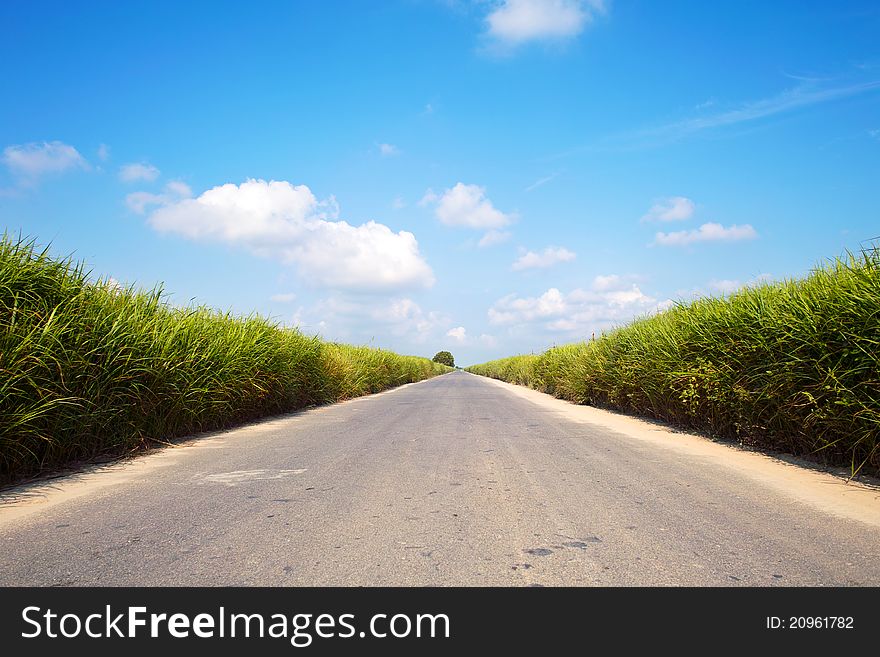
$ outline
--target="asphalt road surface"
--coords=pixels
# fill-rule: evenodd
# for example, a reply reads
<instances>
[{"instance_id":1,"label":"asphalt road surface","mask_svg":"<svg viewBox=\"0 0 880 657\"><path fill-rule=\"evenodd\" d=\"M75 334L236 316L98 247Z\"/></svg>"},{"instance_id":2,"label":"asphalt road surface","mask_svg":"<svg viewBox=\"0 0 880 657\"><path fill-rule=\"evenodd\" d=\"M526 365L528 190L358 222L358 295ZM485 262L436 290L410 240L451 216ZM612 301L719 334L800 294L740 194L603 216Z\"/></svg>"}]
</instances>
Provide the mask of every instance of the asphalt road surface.
<instances>
[{"instance_id":1,"label":"asphalt road surface","mask_svg":"<svg viewBox=\"0 0 880 657\"><path fill-rule=\"evenodd\" d=\"M37 486L12 489L0 495L0 585L874 585L880 584L880 497L871 487L856 488L825 475L694 437L696 447L678 448L681 435L655 428L650 440L573 416L580 407L461 372L380 394L266 421Z\"/></svg>"}]
</instances>

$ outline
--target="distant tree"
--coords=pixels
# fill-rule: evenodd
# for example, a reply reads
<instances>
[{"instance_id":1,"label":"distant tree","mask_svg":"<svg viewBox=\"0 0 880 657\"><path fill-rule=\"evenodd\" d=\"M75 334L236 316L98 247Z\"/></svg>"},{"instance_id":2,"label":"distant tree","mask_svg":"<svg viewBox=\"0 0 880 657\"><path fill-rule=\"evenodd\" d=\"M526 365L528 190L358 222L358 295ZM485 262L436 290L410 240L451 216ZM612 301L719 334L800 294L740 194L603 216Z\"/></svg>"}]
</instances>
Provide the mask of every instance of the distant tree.
<instances>
[{"instance_id":1,"label":"distant tree","mask_svg":"<svg viewBox=\"0 0 880 657\"><path fill-rule=\"evenodd\" d=\"M446 365L450 367L455 367L453 355L448 351L440 351L431 359L435 362Z\"/></svg>"}]
</instances>

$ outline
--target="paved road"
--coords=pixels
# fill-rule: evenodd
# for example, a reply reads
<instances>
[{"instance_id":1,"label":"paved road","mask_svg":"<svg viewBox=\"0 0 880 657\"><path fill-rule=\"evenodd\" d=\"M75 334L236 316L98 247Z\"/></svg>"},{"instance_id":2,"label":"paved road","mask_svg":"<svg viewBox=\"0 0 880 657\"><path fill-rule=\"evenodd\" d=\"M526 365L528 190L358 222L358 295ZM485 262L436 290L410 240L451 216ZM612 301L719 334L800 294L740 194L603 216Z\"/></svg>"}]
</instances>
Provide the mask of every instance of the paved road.
<instances>
[{"instance_id":1,"label":"paved road","mask_svg":"<svg viewBox=\"0 0 880 657\"><path fill-rule=\"evenodd\" d=\"M761 485L742 473L592 425L573 421L494 382L460 372L381 394L290 416L134 459L103 472L61 480L51 503L21 517L0 516L0 585L821 585L880 584L880 527L838 518ZM40 499L40 490L12 491L13 511Z\"/></svg>"}]
</instances>

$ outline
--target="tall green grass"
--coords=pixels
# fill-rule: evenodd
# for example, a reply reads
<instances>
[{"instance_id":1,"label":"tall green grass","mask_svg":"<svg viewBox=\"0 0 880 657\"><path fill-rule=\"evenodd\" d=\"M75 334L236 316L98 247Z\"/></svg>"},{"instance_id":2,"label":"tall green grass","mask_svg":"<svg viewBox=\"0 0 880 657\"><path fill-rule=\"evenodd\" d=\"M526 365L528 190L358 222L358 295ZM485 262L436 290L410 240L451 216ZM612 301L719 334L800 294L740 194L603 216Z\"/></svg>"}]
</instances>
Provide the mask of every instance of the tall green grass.
<instances>
[{"instance_id":1,"label":"tall green grass","mask_svg":"<svg viewBox=\"0 0 880 657\"><path fill-rule=\"evenodd\" d=\"M540 355L512 357L467 368L472 372L528 386L574 402L618 409L655 418L764 449L818 457L828 463L850 466L854 474L864 467L877 472L880 463L880 250L871 249L822 265L805 278L747 288L725 298L703 298L636 321L593 341L553 348Z\"/></svg>"},{"instance_id":2,"label":"tall green grass","mask_svg":"<svg viewBox=\"0 0 880 657\"><path fill-rule=\"evenodd\" d=\"M241 318L202 307L178 308L167 303L160 288L149 292L120 288L102 281L93 283L81 263L53 258L33 243L4 236L0 243L0 480L7 480L99 454L116 453L200 431L226 427L266 415L362 395L436 375L450 370L426 358L402 356L384 350L327 343L257 316Z\"/></svg>"}]
</instances>

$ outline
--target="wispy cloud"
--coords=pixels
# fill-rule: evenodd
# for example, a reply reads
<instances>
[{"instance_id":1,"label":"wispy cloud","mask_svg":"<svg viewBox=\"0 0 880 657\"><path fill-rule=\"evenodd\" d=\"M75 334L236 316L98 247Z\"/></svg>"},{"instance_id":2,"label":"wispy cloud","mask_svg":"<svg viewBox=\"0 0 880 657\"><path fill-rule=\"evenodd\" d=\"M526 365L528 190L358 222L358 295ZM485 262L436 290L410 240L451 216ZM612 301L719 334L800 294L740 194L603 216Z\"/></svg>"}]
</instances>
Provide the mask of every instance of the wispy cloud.
<instances>
[{"instance_id":1,"label":"wispy cloud","mask_svg":"<svg viewBox=\"0 0 880 657\"><path fill-rule=\"evenodd\" d=\"M539 252L528 251L522 254L513 264L511 268L515 271L520 271L530 269L539 269L548 268L560 263L570 261L575 259L576 255L575 253L563 247L547 247L543 251Z\"/></svg>"},{"instance_id":2,"label":"wispy cloud","mask_svg":"<svg viewBox=\"0 0 880 657\"><path fill-rule=\"evenodd\" d=\"M505 242L512 237L512 232L494 229L486 232L478 242L478 247L483 248L491 246Z\"/></svg>"},{"instance_id":3,"label":"wispy cloud","mask_svg":"<svg viewBox=\"0 0 880 657\"><path fill-rule=\"evenodd\" d=\"M188 185L180 181L171 181L166 184L163 193L154 193L142 191L133 192L126 195L125 202L130 210L138 214L143 214L152 206L159 206L168 204L182 199L186 199L192 197L192 192Z\"/></svg>"},{"instance_id":4,"label":"wispy cloud","mask_svg":"<svg viewBox=\"0 0 880 657\"><path fill-rule=\"evenodd\" d=\"M743 287L742 281L738 279L713 279L708 282L708 287L714 292L720 293L725 295L733 293Z\"/></svg>"},{"instance_id":5,"label":"wispy cloud","mask_svg":"<svg viewBox=\"0 0 880 657\"><path fill-rule=\"evenodd\" d=\"M724 103L713 99L711 106L704 103L698 106L699 110L715 109L716 111L701 111L698 115L668 123L612 134L591 144L585 144L563 151L549 154L538 161L551 162L586 152L623 151L662 145L690 137L705 131L717 130L758 121L765 118L847 98L880 91L880 79L856 84L820 87L814 84L803 84L783 91L772 97L739 103L727 109L720 109Z\"/></svg>"},{"instance_id":6,"label":"wispy cloud","mask_svg":"<svg viewBox=\"0 0 880 657\"><path fill-rule=\"evenodd\" d=\"M401 152L398 147L392 144L388 143L379 143L378 146L380 154L384 157L388 157L397 155Z\"/></svg>"},{"instance_id":7,"label":"wispy cloud","mask_svg":"<svg viewBox=\"0 0 880 657\"><path fill-rule=\"evenodd\" d=\"M828 88L816 88L810 85L802 85L785 91L772 97L744 103L735 108L673 122L637 132L633 136L649 137L682 138L695 133L756 120L801 108L874 91L880 90L880 80L862 83Z\"/></svg>"},{"instance_id":8,"label":"wispy cloud","mask_svg":"<svg viewBox=\"0 0 880 657\"><path fill-rule=\"evenodd\" d=\"M160 170L156 167L148 163L145 162L141 163L129 163L122 166L119 171L118 178L124 182L130 182L145 181L150 182L156 180L160 174Z\"/></svg>"},{"instance_id":9,"label":"wispy cloud","mask_svg":"<svg viewBox=\"0 0 880 657\"><path fill-rule=\"evenodd\" d=\"M738 279L711 279L707 285L711 291L723 294L731 294L744 288L759 286L774 279L770 273L763 273L745 282Z\"/></svg>"},{"instance_id":10,"label":"wispy cloud","mask_svg":"<svg viewBox=\"0 0 880 657\"><path fill-rule=\"evenodd\" d=\"M525 192L530 192L542 186L551 181L559 175L557 172L539 179L524 189Z\"/></svg>"},{"instance_id":11,"label":"wispy cloud","mask_svg":"<svg viewBox=\"0 0 880 657\"><path fill-rule=\"evenodd\" d=\"M90 169L88 164L75 147L59 141L39 143L35 142L21 145L11 145L4 148L1 160L5 166L23 182L33 183L43 175L60 173L74 169Z\"/></svg>"},{"instance_id":12,"label":"wispy cloud","mask_svg":"<svg viewBox=\"0 0 880 657\"><path fill-rule=\"evenodd\" d=\"M726 227L718 223L710 223L701 224L698 229L669 232L656 232L654 244L662 246L687 246L694 243L703 242L727 242L757 239L757 232L750 224L736 225L736 224Z\"/></svg>"},{"instance_id":13,"label":"wispy cloud","mask_svg":"<svg viewBox=\"0 0 880 657\"><path fill-rule=\"evenodd\" d=\"M789 72L781 69L781 74L787 78L801 82L811 84L816 84L828 82L833 82L833 78L827 76L809 75Z\"/></svg>"},{"instance_id":14,"label":"wispy cloud","mask_svg":"<svg viewBox=\"0 0 880 657\"><path fill-rule=\"evenodd\" d=\"M683 221L688 219L693 215L695 208L694 201L685 197L677 196L663 199L655 203L646 214L642 217L642 221L659 221L663 222L674 221Z\"/></svg>"}]
</instances>

